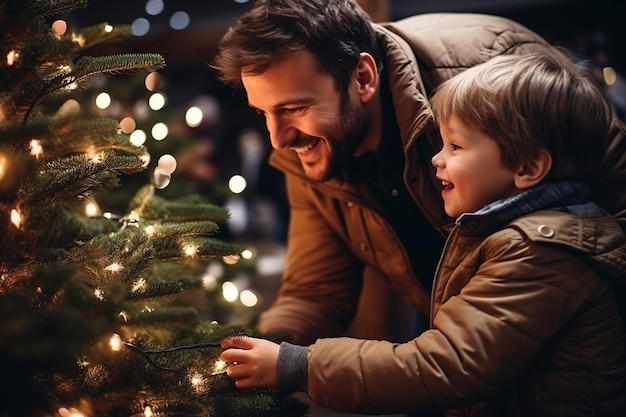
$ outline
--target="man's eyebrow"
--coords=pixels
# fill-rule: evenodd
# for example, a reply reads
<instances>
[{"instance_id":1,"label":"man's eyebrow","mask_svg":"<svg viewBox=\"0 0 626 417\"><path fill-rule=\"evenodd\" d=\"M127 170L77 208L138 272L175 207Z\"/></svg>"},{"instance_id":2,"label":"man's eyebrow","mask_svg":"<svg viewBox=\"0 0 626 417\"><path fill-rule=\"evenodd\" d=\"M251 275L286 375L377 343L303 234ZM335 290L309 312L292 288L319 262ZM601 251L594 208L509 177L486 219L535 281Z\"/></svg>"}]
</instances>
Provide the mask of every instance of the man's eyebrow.
<instances>
[{"instance_id":1,"label":"man's eyebrow","mask_svg":"<svg viewBox=\"0 0 626 417\"><path fill-rule=\"evenodd\" d=\"M276 103L271 106L272 109L280 109L285 107L310 105L314 101L308 97L301 97L299 98L292 98ZM255 106L250 102L248 100L248 105L252 108L256 110L261 110Z\"/></svg>"}]
</instances>

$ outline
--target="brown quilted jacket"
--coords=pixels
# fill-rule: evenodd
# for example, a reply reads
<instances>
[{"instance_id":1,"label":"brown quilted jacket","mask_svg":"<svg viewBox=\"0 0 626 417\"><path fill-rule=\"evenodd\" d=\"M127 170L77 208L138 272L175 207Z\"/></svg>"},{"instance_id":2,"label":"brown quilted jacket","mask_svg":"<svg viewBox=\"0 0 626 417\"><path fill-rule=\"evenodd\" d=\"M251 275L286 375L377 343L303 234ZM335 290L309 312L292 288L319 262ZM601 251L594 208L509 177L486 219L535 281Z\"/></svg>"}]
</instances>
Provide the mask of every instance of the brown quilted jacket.
<instances>
[{"instance_id":1,"label":"brown quilted jacket","mask_svg":"<svg viewBox=\"0 0 626 417\"><path fill-rule=\"evenodd\" d=\"M587 417L591 416L622 417L626 409L626 336L609 281L616 280L626 284L626 237L613 217L581 217L556 211L541 211L521 217L495 233L492 227L479 222L455 227L448 238L433 290L431 329L404 344L348 338L320 339L309 349L308 394L316 404L335 410L370 414L397 413L428 408L446 409L446 416L519 417Z\"/></svg>"}]
</instances>

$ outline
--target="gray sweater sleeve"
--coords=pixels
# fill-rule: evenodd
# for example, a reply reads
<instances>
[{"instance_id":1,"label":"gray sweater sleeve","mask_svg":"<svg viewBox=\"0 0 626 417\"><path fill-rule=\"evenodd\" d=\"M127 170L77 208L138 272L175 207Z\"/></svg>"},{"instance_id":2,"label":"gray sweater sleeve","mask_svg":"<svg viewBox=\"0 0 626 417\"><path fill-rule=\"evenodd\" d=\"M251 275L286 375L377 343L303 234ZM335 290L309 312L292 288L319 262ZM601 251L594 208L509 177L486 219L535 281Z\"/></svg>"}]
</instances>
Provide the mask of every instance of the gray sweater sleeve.
<instances>
[{"instance_id":1,"label":"gray sweater sleeve","mask_svg":"<svg viewBox=\"0 0 626 417\"><path fill-rule=\"evenodd\" d=\"M306 392L308 373L308 353L309 347L294 345L287 342L281 342L278 357L278 376L279 392L284 395L288 395L294 392Z\"/></svg>"}]
</instances>

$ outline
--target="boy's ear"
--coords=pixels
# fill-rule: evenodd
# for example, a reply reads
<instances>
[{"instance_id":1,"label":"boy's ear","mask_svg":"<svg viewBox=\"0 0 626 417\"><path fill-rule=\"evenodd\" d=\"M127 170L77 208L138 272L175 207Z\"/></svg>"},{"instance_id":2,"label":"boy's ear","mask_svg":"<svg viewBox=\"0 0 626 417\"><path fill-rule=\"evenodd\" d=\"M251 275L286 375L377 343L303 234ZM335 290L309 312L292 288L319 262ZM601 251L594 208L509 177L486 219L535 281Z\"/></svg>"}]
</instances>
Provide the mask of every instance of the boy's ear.
<instances>
[{"instance_id":1,"label":"boy's ear","mask_svg":"<svg viewBox=\"0 0 626 417\"><path fill-rule=\"evenodd\" d=\"M550 153L544 148L540 148L536 156L528 160L519 168L519 172L514 179L516 188L525 190L537 185L544 179L549 172L552 166L552 158Z\"/></svg>"},{"instance_id":2,"label":"boy's ear","mask_svg":"<svg viewBox=\"0 0 626 417\"><path fill-rule=\"evenodd\" d=\"M355 69L355 73L358 89L358 94L362 102L369 102L376 94L379 81L377 68L375 60L370 54L365 52L360 54L359 61Z\"/></svg>"}]
</instances>

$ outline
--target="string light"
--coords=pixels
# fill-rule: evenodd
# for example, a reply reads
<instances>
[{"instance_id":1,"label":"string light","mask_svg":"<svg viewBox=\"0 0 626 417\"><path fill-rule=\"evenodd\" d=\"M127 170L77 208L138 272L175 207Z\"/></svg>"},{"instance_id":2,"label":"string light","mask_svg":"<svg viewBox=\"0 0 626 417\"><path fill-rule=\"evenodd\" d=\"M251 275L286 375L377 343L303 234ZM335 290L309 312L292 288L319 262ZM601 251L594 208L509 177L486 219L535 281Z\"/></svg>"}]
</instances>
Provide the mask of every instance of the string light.
<instances>
[{"instance_id":1,"label":"string light","mask_svg":"<svg viewBox=\"0 0 626 417\"><path fill-rule=\"evenodd\" d=\"M136 123L134 119L131 117L126 117L121 120L119 124L120 128L121 131L126 134L129 134L134 131L136 127Z\"/></svg>"},{"instance_id":2,"label":"string light","mask_svg":"<svg viewBox=\"0 0 626 417\"><path fill-rule=\"evenodd\" d=\"M174 156L173 156L169 154L164 154L159 158L158 163L158 167L162 169L163 169L163 171L169 174L173 173L177 167L177 162Z\"/></svg>"},{"instance_id":3,"label":"string light","mask_svg":"<svg viewBox=\"0 0 626 417\"><path fill-rule=\"evenodd\" d=\"M194 245L186 245L183 249L183 253L187 256L191 257L196 255L198 247Z\"/></svg>"},{"instance_id":4,"label":"string light","mask_svg":"<svg viewBox=\"0 0 626 417\"><path fill-rule=\"evenodd\" d=\"M217 359L214 364L212 372L212 375L215 375L226 372L227 368L228 368L228 364L220 359Z\"/></svg>"},{"instance_id":5,"label":"string light","mask_svg":"<svg viewBox=\"0 0 626 417\"><path fill-rule=\"evenodd\" d=\"M7 53L6 61L8 66L13 66L20 56L20 54L19 52L15 50L12 50Z\"/></svg>"},{"instance_id":6,"label":"string light","mask_svg":"<svg viewBox=\"0 0 626 417\"><path fill-rule=\"evenodd\" d=\"M141 290L146 288L147 284L144 278L139 278L139 279L135 281L132 287L132 290L133 292Z\"/></svg>"},{"instance_id":7,"label":"string light","mask_svg":"<svg viewBox=\"0 0 626 417\"><path fill-rule=\"evenodd\" d=\"M35 139L32 139L29 144L30 150L30 154L34 156L37 160L43 153L43 148L40 141Z\"/></svg>"},{"instance_id":8,"label":"string light","mask_svg":"<svg viewBox=\"0 0 626 417\"><path fill-rule=\"evenodd\" d=\"M121 311L118 315L121 317L124 322L128 322L128 315L125 311Z\"/></svg>"},{"instance_id":9,"label":"string light","mask_svg":"<svg viewBox=\"0 0 626 417\"><path fill-rule=\"evenodd\" d=\"M67 29L67 22L64 20L56 20L51 26L52 32L59 37L60 37L66 33Z\"/></svg>"},{"instance_id":10,"label":"string light","mask_svg":"<svg viewBox=\"0 0 626 417\"><path fill-rule=\"evenodd\" d=\"M241 291L239 298L242 304L246 307L253 307L257 305L258 303L258 298L256 294L250 290L246 289Z\"/></svg>"},{"instance_id":11,"label":"string light","mask_svg":"<svg viewBox=\"0 0 626 417\"><path fill-rule=\"evenodd\" d=\"M240 254L242 258L248 260L253 258L254 254L252 250L250 249L244 249Z\"/></svg>"},{"instance_id":12,"label":"string light","mask_svg":"<svg viewBox=\"0 0 626 417\"><path fill-rule=\"evenodd\" d=\"M117 334L113 334L109 341L109 344L112 350L116 352L121 350L123 343L120 336Z\"/></svg>"},{"instance_id":13,"label":"string light","mask_svg":"<svg viewBox=\"0 0 626 417\"><path fill-rule=\"evenodd\" d=\"M149 106L152 110L157 111L161 109L165 106L165 101L166 103L165 96L161 93L155 93L150 96L149 101Z\"/></svg>"},{"instance_id":14,"label":"string light","mask_svg":"<svg viewBox=\"0 0 626 417\"><path fill-rule=\"evenodd\" d=\"M23 219L23 217L21 213L16 209L12 209L11 212L10 217L11 221L15 226L15 227L19 229L22 223Z\"/></svg>"},{"instance_id":15,"label":"string light","mask_svg":"<svg viewBox=\"0 0 626 417\"><path fill-rule=\"evenodd\" d=\"M244 177L240 175L233 175L230 179L228 183L229 188L232 193L238 194L242 192L246 189L247 185L247 183Z\"/></svg>"},{"instance_id":16,"label":"string light","mask_svg":"<svg viewBox=\"0 0 626 417\"><path fill-rule=\"evenodd\" d=\"M152 137L156 140L159 141L163 140L167 137L169 133L169 129L167 125L166 124L162 122L157 122L159 123L154 124L151 130Z\"/></svg>"},{"instance_id":17,"label":"string light","mask_svg":"<svg viewBox=\"0 0 626 417\"><path fill-rule=\"evenodd\" d=\"M94 294L99 301L104 301L104 292L102 289L98 288L94 289Z\"/></svg>"},{"instance_id":18,"label":"string light","mask_svg":"<svg viewBox=\"0 0 626 417\"><path fill-rule=\"evenodd\" d=\"M113 272L118 272L124 268L123 266L118 263L114 263L109 265L104 269Z\"/></svg>"},{"instance_id":19,"label":"string light","mask_svg":"<svg viewBox=\"0 0 626 417\"><path fill-rule=\"evenodd\" d=\"M227 281L222 284L222 295L225 300L232 303L233 302L237 300L239 296L239 291L235 284L229 281Z\"/></svg>"},{"instance_id":20,"label":"string light","mask_svg":"<svg viewBox=\"0 0 626 417\"><path fill-rule=\"evenodd\" d=\"M85 213L87 217L96 217L100 215L100 208L96 201L87 201L85 205Z\"/></svg>"},{"instance_id":21,"label":"string light","mask_svg":"<svg viewBox=\"0 0 626 417\"><path fill-rule=\"evenodd\" d=\"M100 109L104 109L108 108L111 104L112 100L110 95L106 92L101 92L96 96L95 101L96 106Z\"/></svg>"},{"instance_id":22,"label":"string light","mask_svg":"<svg viewBox=\"0 0 626 417\"><path fill-rule=\"evenodd\" d=\"M145 86L148 91L155 91L163 86L163 79L161 75L159 73L155 72L151 72L146 76L145 81Z\"/></svg>"}]
</instances>

